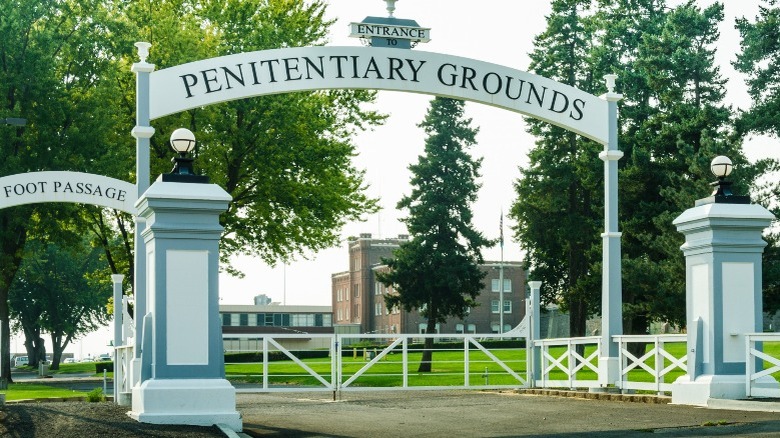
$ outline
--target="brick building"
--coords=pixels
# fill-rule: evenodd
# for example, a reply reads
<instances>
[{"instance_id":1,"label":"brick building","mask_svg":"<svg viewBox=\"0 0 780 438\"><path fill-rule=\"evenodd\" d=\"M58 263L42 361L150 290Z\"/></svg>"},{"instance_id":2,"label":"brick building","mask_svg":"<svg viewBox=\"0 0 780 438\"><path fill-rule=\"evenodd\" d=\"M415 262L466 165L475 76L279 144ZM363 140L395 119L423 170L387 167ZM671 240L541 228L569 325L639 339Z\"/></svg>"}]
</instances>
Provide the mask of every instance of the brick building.
<instances>
[{"instance_id":1,"label":"brick building","mask_svg":"<svg viewBox=\"0 0 780 438\"><path fill-rule=\"evenodd\" d=\"M358 333L424 333L428 321L417 312L388 311L384 303L384 295L395 293L389 288L376 281L376 272L387 268L381 264L381 258L391 258L393 250L397 249L401 243L408 241L408 236L402 234L396 238L375 239L369 234L362 234L357 238L348 239L349 270L332 275L332 300L334 328L338 333L340 327L353 327ZM491 262L479 266L486 274L483 281L485 287L477 298L478 306L473 307L463 319L453 318L438 327L438 333L496 333L507 331L521 321L525 313L525 274L520 262ZM502 268L504 280L504 304L501 306L499 282ZM504 313L504 329L500 331L501 309Z\"/></svg>"}]
</instances>

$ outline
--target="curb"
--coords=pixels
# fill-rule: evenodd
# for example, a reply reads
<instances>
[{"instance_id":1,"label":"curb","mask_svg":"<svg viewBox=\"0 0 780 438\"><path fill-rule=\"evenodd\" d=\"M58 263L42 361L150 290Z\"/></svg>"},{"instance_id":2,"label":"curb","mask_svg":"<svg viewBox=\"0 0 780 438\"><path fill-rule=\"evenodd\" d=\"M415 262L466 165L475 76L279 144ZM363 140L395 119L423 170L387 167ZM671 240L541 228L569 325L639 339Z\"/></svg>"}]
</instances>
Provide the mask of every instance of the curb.
<instances>
[{"instance_id":1,"label":"curb","mask_svg":"<svg viewBox=\"0 0 780 438\"><path fill-rule=\"evenodd\" d=\"M31 403L45 403L68 402L88 402L87 397L83 396L79 396L75 397L62 397L40 398L30 399L6 400L5 403L6 405L10 404ZM113 402L113 396L106 396L106 400L103 402ZM94 402L97 403L103 403L101 402Z\"/></svg>"},{"instance_id":2,"label":"curb","mask_svg":"<svg viewBox=\"0 0 780 438\"><path fill-rule=\"evenodd\" d=\"M544 389L519 389L514 392L524 395L529 395L548 396L570 398L577 398L593 400L618 401L625 402L653 404L667 404L671 403L671 397L645 394L629 394L607 393L591 392L564 390Z\"/></svg>"}]
</instances>

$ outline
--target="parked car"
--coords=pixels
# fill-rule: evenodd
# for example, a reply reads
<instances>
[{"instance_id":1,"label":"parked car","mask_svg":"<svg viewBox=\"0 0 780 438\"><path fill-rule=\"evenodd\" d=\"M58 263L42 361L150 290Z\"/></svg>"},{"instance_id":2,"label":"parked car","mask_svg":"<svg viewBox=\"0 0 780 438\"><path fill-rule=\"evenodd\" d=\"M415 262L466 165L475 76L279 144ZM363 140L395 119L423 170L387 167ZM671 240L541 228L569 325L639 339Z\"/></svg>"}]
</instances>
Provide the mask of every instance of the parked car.
<instances>
[{"instance_id":1,"label":"parked car","mask_svg":"<svg viewBox=\"0 0 780 438\"><path fill-rule=\"evenodd\" d=\"M28 364L29 362L28 356L18 356L14 358L14 367L18 367L23 366Z\"/></svg>"},{"instance_id":2,"label":"parked car","mask_svg":"<svg viewBox=\"0 0 780 438\"><path fill-rule=\"evenodd\" d=\"M113 360L110 354L102 354L98 356L96 360L98 362L108 361L112 361Z\"/></svg>"},{"instance_id":3,"label":"parked car","mask_svg":"<svg viewBox=\"0 0 780 438\"><path fill-rule=\"evenodd\" d=\"M77 363L78 361L74 358L68 358L64 359L63 363L68 364L73 363Z\"/></svg>"}]
</instances>

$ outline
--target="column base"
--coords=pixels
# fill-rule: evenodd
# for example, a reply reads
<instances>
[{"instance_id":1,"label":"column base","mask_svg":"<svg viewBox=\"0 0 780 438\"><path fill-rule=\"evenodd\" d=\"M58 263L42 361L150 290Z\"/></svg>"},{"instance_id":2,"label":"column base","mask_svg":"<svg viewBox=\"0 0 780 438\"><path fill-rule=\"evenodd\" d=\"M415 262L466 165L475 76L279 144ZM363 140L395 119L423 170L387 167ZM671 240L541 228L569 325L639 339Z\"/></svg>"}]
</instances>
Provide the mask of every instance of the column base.
<instances>
[{"instance_id":1,"label":"column base","mask_svg":"<svg viewBox=\"0 0 780 438\"><path fill-rule=\"evenodd\" d=\"M599 357L598 361L599 367L599 383L601 387L606 387L610 385L615 385L615 387L620 379L619 357Z\"/></svg>"},{"instance_id":2,"label":"column base","mask_svg":"<svg viewBox=\"0 0 780 438\"><path fill-rule=\"evenodd\" d=\"M155 424L171 424L209 426L220 423L237 432L242 431L242 422L240 414L235 407L236 400L234 387L225 379L150 379L133 388L132 409L127 415L140 422Z\"/></svg>"},{"instance_id":3,"label":"column base","mask_svg":"<svg viewBox=\"0 0 780 438\"><path fill-rule=\"evenodd\" d=\"M744 375L701 375L691 382L689 376L685 375L678 378L672 385L672 404L681 404L707 407L712 399L723 399L738 400L747 398L746 380ZM763 388L778 388L778 382L770 376L765 376L753 385Z\"/></svg>"}]
</instances>

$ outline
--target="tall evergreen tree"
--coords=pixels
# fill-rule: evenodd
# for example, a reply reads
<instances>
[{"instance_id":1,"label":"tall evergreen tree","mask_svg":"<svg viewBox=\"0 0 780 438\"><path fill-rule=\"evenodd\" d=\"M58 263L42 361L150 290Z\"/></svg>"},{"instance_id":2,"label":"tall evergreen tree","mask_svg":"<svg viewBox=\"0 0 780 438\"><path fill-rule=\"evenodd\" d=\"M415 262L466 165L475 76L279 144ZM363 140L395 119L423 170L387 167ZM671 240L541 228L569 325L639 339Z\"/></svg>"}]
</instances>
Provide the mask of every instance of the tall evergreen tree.
<instances>
[{"instance_id":1,"label":"tall evergreen tree","mask_svg":"<svg viewBox=\"0 0 780 438\"><path fill-rule=\"evenodd\" d=\"M529 153L529 166L520 169L521 175L515 183L517 198L509 215L516 221L515 236L527 252L526 261L530 266L533 278L544 282L545 301L559 303L570 315L570 336L585 336L587 315L598 310L600 276L598 266L601 239L603 195L600 167L602 163L598 158L600 145L564 129L539 121L529 121L530 131L537 139L535 148ZM547 29L536 37L534 51L530 54L531 60L530 70L535 73L590 92L602 87L596 79L589 58L594 35L589 12L590 0L557 0L552 3L552 12L547 19Z\"/></svg>"},{"instance_id":2,"label":"tall evergreen tree","mask_svg":"<svg viewBox=\"0 0 780 438\"><path fill-rule=\"evenodd\" d=\"M717 155L728 155L741 169L739 188L745 191L755 175L742 154L741 145L731 133L732 122L729 108L722 103L725 82L714 62L715 46L719 37L717 26L723 18L723 6L716 3L702 10L692 1L673 8L658 0L622 0L615 2L604 2L598 15L605 29L599 42L600 54L611 54L600 59L599 70L613 70L620 75L623 95L620 116L620 147L626 154L620 165L620 224L623 235L623 271L624 331L630 334L645 334L651 322L661 320L683 325L685 320L685 283L684 260L679 247L684 240L671 223L674 218L710 192L709 161Z\"/></svg>"},{"instance_id":3,"label":"tall evergreen tree","mask_svg":"<svg viewBox=\"0 0 780 438\"><path fill-rule=\"evenodd\" d=\"M741 52L737 54L737 59L733 64L737 70L747 75L748 91L752 99L751 108L739 114L737 122L737 129L739 133L746 136L755 133L766 134L780 139L780 5L777 0L766 0L759 8L759 14L753 22L743 17L736 20L736 25L741 37ZM774 227L765 237L769 244L763 254L764 310L772 312L780 310L780 232ZM780 167L780 159L764 159L755 164L761 174L766 172L775 177L764 178L755 188L754 199L772 211L776 217L780 217L780 182L777 177Z\"/></svg>"},{"instance_id":4,"label":"tall evergreen tree","mask_svg":"<svg viewBox=\"0 0 780 438\"><path fill-rule=\"evenodd\" d=\"M445 323L449 316L463 317L467 308L475 304L475 298L483 287L481 282L485 275L477 266L483 262L481 250L492 243L473 227L471 205L476 200L481 159L473 160L466 150L474 144L477 130L470 127L471 119L464 119L462 101L438 97L433 100L424 120L420 125L426 132L425 154L419 157L417 164L410 165L412 192L398 203L398 209L408 209L410 215L402 220L407 226L411 239L395 251L392 259L382 259L389 269L385 272L377 274L377 281L394 288L397 293L384 298L389 309L402 308L407 312L419 310L427 320L427 333L435 333L437 323ZM427 338L418 372L427 372L431 370L433 339Z\"/></svg>"},{"instance_id":5,"label":"tall evergreen tree","mask_svg":"<svg viewBox=\"0 0 780 438\"><path fill-rule=\"evenodd\" d=\"M780 138L780 6L777 0L765 0L759 7L759 14L753 23L744 17L736 19L736 27L741 37L741 52L737 54L737 59L733 64L737 70L747 75L748 91L753 101L751 109L741 114L738 126L742 133L751 132L770 134Z\"/></svg>"},{"instance_id":6,"label":"tall evergreen tree","mask_svg":"<svg viewBox=\"0 0 780 438\"><path fill-rule=\"evenodd\" d=\"M679 248L683 238L671 224L674 218L710 191L709 161L717 155L728 155L740 168L739 190L746 190L759 172L745 161L738 138L732 132L730 110L722 103L725 82L714 65L714 52L718 37L717 25L723 18L723 7L719 3L701 10L692 0L671 9L664 0L599 0L591 13L591 1L555 0L546 31L537 38L531 66L535 72L595 94L602 90L602 76L608 73L618 73L618 91L625 95L620 104L619 148L626 154L620 162L619 221L622 233L624 325L625 333L645 333L651 321L667 321L684 325L684 260ZM518 198L511 212L518 223L515 234L526 247L533 275L552 287L548 293L572 312L571 335L583 335L586 312L598 309L601 254L599 235L603 229L601 161L596 158L600 147L563 130L535 121L530 129L539 139L530 156L530 163L516 183Z\"/></svg>"}]
</instances>

